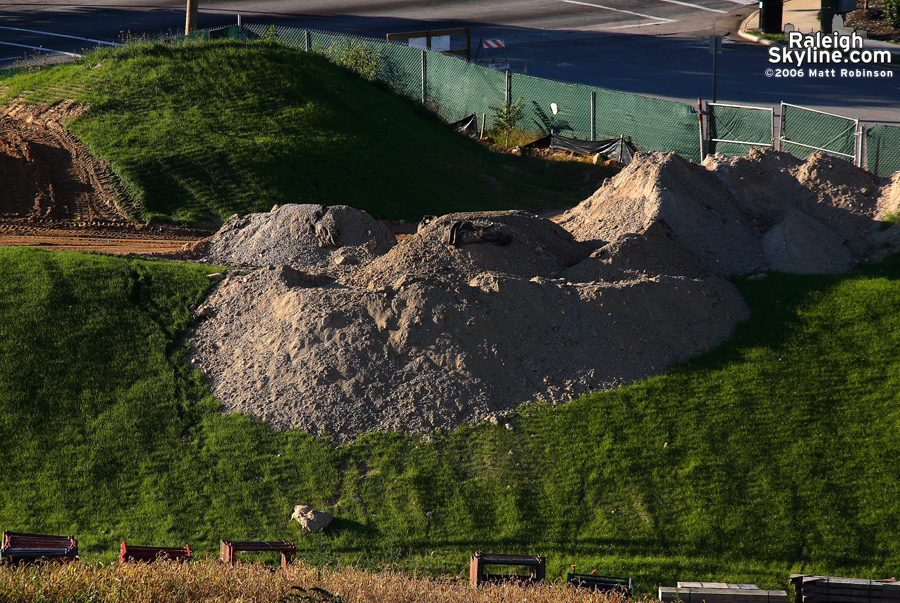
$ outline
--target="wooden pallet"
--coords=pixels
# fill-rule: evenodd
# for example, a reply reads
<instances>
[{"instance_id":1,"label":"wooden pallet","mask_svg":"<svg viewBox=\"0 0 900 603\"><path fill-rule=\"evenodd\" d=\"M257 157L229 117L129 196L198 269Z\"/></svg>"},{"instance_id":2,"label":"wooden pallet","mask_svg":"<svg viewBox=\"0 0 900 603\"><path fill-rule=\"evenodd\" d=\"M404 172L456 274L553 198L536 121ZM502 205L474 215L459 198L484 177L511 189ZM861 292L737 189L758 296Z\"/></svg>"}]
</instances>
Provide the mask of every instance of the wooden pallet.
<instances>
[{"instance_id":1,"label":"wooden pallet","mask_svg":"<svg viewBox=\"0 0 900 603\"><path fill-rule=\"evenodd\" d=\"M900 583L893 579L879 580L818 576L814 575L792 574L790 580L795 589L795 603L890 603L895 602L900 603Z\"/></svg>"},{"instance_id":2,"label":"wooden pallet","mask_svg":"<svg viewBox=\"0 0 900 603\"><path fill-rule=\"evenodd\" d=\"M583 588L603 592L618 593L629 599L631 595L633 585L631 578L625 578L599 575L595 574L587 574L567 573L567 583L578 588Z\"/></svg>"},{"instance_id":3,"label":"wooden pallet","mask_svg":"<svg viewBox=\"0 0 900 603\"><path fill-rule=\"evenodd\" d=\"M658 599L665 603L672 603L680 601L685 603L788 603L788 597L786 591L760 589L754 584L743 584L700 582L678 582L676 587L659 587Z\"/></svg>"}]
</instances>

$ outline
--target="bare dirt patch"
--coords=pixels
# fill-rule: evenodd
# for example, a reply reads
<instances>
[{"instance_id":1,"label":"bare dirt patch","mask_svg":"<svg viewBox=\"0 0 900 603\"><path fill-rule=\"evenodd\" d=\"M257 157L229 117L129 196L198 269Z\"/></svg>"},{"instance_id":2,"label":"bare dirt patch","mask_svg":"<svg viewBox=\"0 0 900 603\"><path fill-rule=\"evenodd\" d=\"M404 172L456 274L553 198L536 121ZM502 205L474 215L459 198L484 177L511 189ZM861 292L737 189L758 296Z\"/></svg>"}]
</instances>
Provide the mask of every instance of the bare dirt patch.
<instances>
[{"instance_id":1,"label":"bare dirt patch","mask_svg":"<svg viewBox=\"0 0 900 603\"><path fill-rule=\"evenodd\" d=\"M62 121L83 113L84 107L71 103L62 103L55 105L30 105L18 104L0 112L0 216L6 219L18 219L34 222L49 220L79 223L114 223L127 221L127 214L117 203L112 172L69 133Z\"/></svg>"},{"instance_id":2,"label":"bare dirt patch","mask_svg":"<svg viewBox=\"0 0 900 603\"><path fill-rule=\"evenodd\" d=\"M164 226L148 226L137 224L117 226L102 225L93 227L74 226L66 223L43 222L34 224L11 223L0 220L0 246L28 246L56 250L95 252L117 255L147 255L171 258L192 258L190 248L211 233L205 231Z\"/></svg>"},{"instance_id":3,"label":"bare dirt patch","mask_svg":"<svg viewBox=\"0 0 900 603\"><path fill-rule=\"evenodd\" d=\"M51 105L15 104L0 111L0 246L27 245L47 248L125 254L170 254L180 252L184 245L211 234L207 231L136 223L128 218L139 209L134 206L123 207L127 195L122 194L109 167L90 153L66 128L66 121L85 112L84 106L67 101Z\"/></svg>"}]
</instances>

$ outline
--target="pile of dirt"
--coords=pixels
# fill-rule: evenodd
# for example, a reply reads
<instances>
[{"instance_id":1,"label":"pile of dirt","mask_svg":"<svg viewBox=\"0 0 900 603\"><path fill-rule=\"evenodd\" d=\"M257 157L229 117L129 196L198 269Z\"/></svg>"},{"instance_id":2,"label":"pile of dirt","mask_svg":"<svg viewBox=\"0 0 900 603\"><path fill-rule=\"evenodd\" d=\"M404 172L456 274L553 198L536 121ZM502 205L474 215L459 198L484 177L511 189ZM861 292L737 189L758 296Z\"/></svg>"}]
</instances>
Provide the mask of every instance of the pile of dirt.
<instances>
[{"instance_id":1,"label":"pile of dirt","mask_svg":"<svg viewBox=\"0 0 900 603\"><path fill-rule=\"evenodd\" d=\"M397 280L403 278L446 274L466 281L484 272L500 272L527 278L538 276L551 278L558 277L563 270L576 264L591 253L591 248L575 241L571 234L549 220L539 219L527 212L510 211L506 212L477 212L452 214L438 218L426 218L420 225L416 236L407 237L393 252L380 258L353 276L351 282L362 287L376 287L389 286Z\"/></svg>"},{"instance_id":2,"label":"pile of dirt","mask_svg":"<svg viewBox=\"0 0 900 603\"><path fill-rule=\"evenodd\" d=\"M780 153L754 152L746 157L712 157L699 166L671 154L644 154L557 223L523 212L463 213L428 219L391 249L368 220L349 209L296 206L228 222L210 246L218 261L270 266L223 281L198 312L190 360L206 374L213 392L230 412L245 413L287 427L348 439L372 430L430 431L490 418L535 398L561 403L586 392L616 387L660 372L724 341L749 310L727 275L771 269L804 272L843 272L878 249L900 248L900 226L886 227L881 218L900 208L900 177L891 184L837 159L815 155L804 162ZM335 244L367 251L364 260L334 269ZM339 226L352 214L359 227Z\"/></svg>"},{"instance_id":3,"label":"pile of dirt","mask_svg":"<svg viewBox=\"0 0 900 603\"><path fill-rule=\"evenodd\" d=\"M561 224L579 239L601 249L607 257L622 257L623 237L642 236L643 247L650 247L657 253L644 268L633 266L631 271L698 276L697 265L689 260L692 255L705 272L727 275L772 270L800 273L839 273L849 271L858 261L877 259L886 252L880 215L888 184L869 173L842 160L816 153L803 162L788 154L769 151L753 151L746 157L711 156L701 165L693 164L673 154L657 153L639 155L634 162L585 201L562 217ZM659 260L664 246L670 249L661 255L681 258L660 271Z\"/></svg>"},{"instance_id":4,"label":"pile of dirt","mask_svg":"<svg viewBox=\"0 0 900 603\"><path fill-rule=\"evenodd\" d=\"M878 209L879 218L884 218L888 216L900 214L900 171L893 175L890 185L885 187L879 200Z\"/></svg>"},{"instance_id":5,"label":"pile of dirt","mask_svg":"<svg viewBox=\"0 0 900 603\"><path fill-rule=\"evenodd\" d=\"M364 211L340 205L328 207L314 204L288 204L274 207L271 211L231 217L221 229L208 240L205 258L212 263L229 265L260 266L288 264L299 270L319 270L335 266L347 266L365 263L390 249L394 242L394 237L388 229Z\"/></svg>"},{"instance_id":6,"label":"pile of dirt","mask_svg":"<svg viewBox=\"0 0 900 603\"><path fill-rule=\"evenodd\" d=\"M686 359L722 342L748 311L737 289L725 279L658 276L614 282L581 279L603 270L603 261L551 221L516 212L453 214L430 222L383 256L349 274L334 279L284 266L226 279L198 311L202 320L193 334L191 361L205 372L215 395L224 402L226 410L266 419L278 427L293 427L346 439L371 430L426 432L489 418L535 398L561 402L591 391L615 387L664 370L669 364Z\"/></svg>"},{"instance_id":7,"label":"pile of dirt","mask_svg":"<svg viewBox=\"0 0 900 603\"><path fill-rule=\"evenodd\" d=\"M113 174L106 164L94 157L64 126L63 122L84 112L84 107L68 101L51 105L31 105L19 104L0 110L0 218L7 222L48 223L97 227L127 222L126 209L133 212L136 208L122 208L119 204Z\"/></svg>"}]
</instances>

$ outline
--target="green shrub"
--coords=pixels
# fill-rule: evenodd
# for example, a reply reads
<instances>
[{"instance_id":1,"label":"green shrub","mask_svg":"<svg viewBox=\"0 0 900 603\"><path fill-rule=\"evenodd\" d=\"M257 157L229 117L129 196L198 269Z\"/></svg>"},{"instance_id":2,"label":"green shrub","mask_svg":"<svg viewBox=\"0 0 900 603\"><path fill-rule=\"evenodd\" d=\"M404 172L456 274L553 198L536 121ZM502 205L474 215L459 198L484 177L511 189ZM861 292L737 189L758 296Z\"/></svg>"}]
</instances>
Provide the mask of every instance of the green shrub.
<instances>
[{"instance_id":1,"label":"green shrub","mask_svg":"<svg viewBox=\"0 0 900 603\"><path fill-rule=\"evenodd\" d=\"M505 133L506 146L508 146L510 132L516 129L519 122L524 116L524 99L521 97L514 102L506 102L501 106L491 106L493 120L492 131Z\"/></svg>"},{"instance_id":2,"label":"green shrub","mask_svg":"<svg viewBox=\"0 0 900 603\"><path fill-rule=\"evenodd\" d=\"M894 29L900 30L900 0L883 0L882 4L884 13L884 20Z\"/></svg>"},{"instance_id":3,"label":"green shrub","mask_svg":"<svg viewBox=\"0 0 900 603\"><path fill-rule=\"evenodd\" d=\"M368 81L374 81L378 74L382 56L381 50L368 47L363 44L354 42L348 39L341 44L330 45L327 54L331 61L356 73Z\"/></svg>"}]
</instances>

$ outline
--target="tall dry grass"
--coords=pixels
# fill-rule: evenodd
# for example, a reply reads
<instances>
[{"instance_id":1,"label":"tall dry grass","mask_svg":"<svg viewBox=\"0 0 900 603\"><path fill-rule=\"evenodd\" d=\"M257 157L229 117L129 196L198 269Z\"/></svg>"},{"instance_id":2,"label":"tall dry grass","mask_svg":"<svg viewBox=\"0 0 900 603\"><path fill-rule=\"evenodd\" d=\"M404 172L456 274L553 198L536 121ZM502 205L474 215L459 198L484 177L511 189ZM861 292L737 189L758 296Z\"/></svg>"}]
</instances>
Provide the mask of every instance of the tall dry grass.
<instances>
[{"instance_id":1,"label":"tall dry grass","mask_svg":"<svg viewBox=\"0 0 900 603\"><path fill-rule=\"evenodd\" d=\"M55 603L87 602L110 603L203 603L226 602L258 603L304 601L330 603L491 603L512 602L545 603L623 603L620 597L574 589L561 584L548 584L526 587L510 584L488 585L474 589L466 581L417 577L397 571L367 572L351 568L315 568L298 564L283 571L251 562L228 567L213 559L185 564L166 562L151 564L102 565L74 563L64 565L46 564L16 567L0 567L0 601Z\"/></svg>"}]
</instances>

